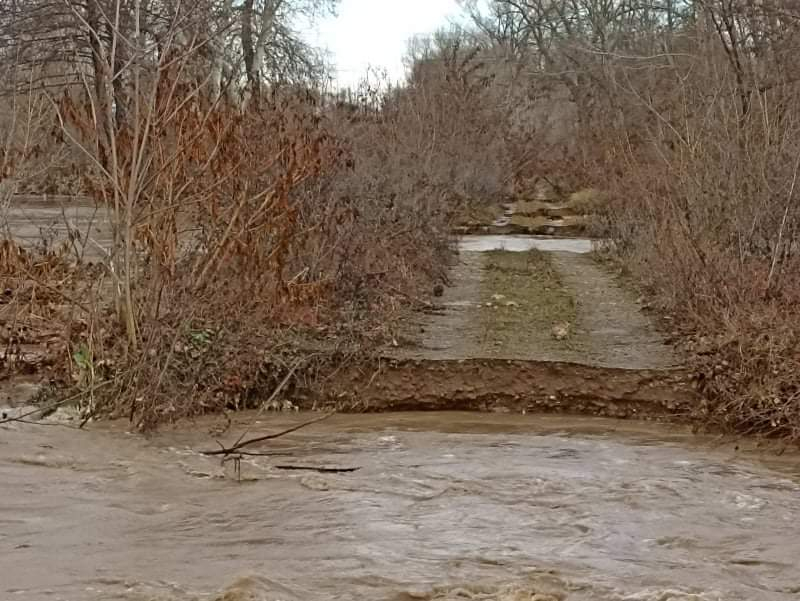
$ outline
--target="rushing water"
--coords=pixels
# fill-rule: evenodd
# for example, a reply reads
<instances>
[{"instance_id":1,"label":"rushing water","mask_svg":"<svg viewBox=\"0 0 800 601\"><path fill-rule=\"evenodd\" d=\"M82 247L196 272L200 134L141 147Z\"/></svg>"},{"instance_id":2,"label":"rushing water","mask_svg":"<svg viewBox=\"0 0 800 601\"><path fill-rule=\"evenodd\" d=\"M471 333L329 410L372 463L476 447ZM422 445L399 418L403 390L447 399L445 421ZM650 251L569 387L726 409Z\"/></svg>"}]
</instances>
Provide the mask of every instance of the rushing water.
<instances>
[{"instance_id":1,"label":"rushing water","mask_svg":"<svg viewBox=\"0 0 800 601\"><path fill-rule=\"evenodd\" d=\"M642 426L604 420L525 416L430 413L375 416L339 416L259 447L277 455L244 458L239 481L232 466L196 452L216 445L206 422L144 439L113 426L88 432L23 424L0 425L0 600L69 600L370 600L453 599L623 601L713 600L786 601L800 596L800 461L741 453L663 426ZM303 418L282 416L262 419L249 435L277 430ZM323 473L277 469L279 465L361 468L352 473ZM223 438L233 441L243 429L237 425Z\"/></svg>"}]
</instances>

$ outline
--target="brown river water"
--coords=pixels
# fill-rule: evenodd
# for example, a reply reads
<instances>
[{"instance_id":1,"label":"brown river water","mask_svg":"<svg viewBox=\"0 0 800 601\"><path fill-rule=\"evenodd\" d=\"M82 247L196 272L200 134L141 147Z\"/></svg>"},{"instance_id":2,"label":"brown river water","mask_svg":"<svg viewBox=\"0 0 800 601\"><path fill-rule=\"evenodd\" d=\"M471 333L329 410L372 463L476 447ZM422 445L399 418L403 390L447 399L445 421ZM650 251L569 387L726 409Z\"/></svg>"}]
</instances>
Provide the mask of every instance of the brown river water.
<instances>
[{"instance_id":1,"label":"brown river water","mask_svg":"<svg viewBox=\"0 0 800 601\"><path fill-rule=\"evenodd\" d=\"M146 437L125 432L125 424L101 424L83 432L63 427L12 423L0 426L0 600L225 600L381 600L448 599L622 601L786 601L800 598L800 458L744 450L671 427L585 418L445 413L409 413L365 416L338 416L258 447L275 455L244 458L239 479L232 464L197 452L217 446L208 429L217 422L199 422ZM307 418L295 415L245 416L222 439L231 443L243 430L242 423L257 421L249 435L275 431ZM360 468L347 474L278 469L285 466Z\"/></svg>"}]
</instances>

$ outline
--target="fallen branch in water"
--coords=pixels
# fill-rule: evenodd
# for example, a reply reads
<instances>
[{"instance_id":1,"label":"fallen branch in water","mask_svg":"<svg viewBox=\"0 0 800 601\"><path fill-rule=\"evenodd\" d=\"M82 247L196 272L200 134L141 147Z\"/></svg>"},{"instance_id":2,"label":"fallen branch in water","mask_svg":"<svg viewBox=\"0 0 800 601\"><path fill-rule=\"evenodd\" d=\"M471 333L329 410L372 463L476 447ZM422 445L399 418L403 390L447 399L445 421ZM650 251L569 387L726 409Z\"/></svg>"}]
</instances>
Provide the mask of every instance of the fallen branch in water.
<instances>
[{"instance_id":1,"label":"fallen branch in water","mask_svg":"<svg viewBox=\"0 0 800 601\"><path fill-rule=\"evenodd\" d=\"M302 466L285 465L276 465L275 468L282 470L315 471L321 473L347 473L354 472L362 468L358 467L340 468L326 467Z\"/></svg>"},{"instance_id":2,"label":"fallen branch in water","mask_svg":"<svg viewBox=\"0 0 800 601\"><path fill-rule=\"evenodd\" d=\"M329 418L335 414L332 412L320 417L276 433L239 441L230 447L224 447L220 442L221 449L205 451L200 452L204 455L230 455L238 452L241 448L261 442L278 438L301 429L312 424L320 422Z\"/></svg>"},{"instance_id":3,"label":"fallen branch in water","mask_svg":"<svg viewBox=\"0 0 800 601\"><path fill-rule=\"evenodd\" d=\"M294 456L294 453L273 451L257 452L237 450L236 454L242 457L290 457Z\"/></svg>"},{"instance_id":4,"label":"fallen branch in water","mask_svg":"<svg viewBox=\"0 0 800 601\"><path fill-rule=\"evenodd\" d=\"M264 409L269 406L288 382L296 370L304 360L302 359L296 362L272 393L265 403L262 404L258 414L260 416ZM235 449L245 437L250 430L248 426L242 433L233 446ZM220 446L222 445L217 441Z\"/></svg>"}]
</instances>

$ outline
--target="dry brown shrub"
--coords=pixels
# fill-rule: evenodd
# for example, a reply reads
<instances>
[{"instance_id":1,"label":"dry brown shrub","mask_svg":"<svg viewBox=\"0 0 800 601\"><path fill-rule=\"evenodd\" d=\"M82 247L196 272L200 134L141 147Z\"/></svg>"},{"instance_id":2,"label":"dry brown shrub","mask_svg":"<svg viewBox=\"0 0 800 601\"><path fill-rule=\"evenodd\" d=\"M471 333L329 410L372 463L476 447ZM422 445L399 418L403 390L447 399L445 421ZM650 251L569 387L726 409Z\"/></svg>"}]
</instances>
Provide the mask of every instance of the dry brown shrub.
<instances>
[{"instance_id":1,"label":"dry brown shrub","mask_svg":"<svg viewBox=\"0 0 800 601\"><path fill-rule=\"evenodd\" d=\"M800 336L800 201L798 197L800 142L800 64L796 50L800 32L797 6L792 3L735 2L630 6L616 2L567 5L553 12L547 3L497 1L492 20L482 20L482 29L520 58L520 72L532 72L526 91L534 98L531 115L563 98L577 113L558 122L567 134L541 142L518 135L512 138L511 165L525 178L543 176L572 190L591 185L608 193L597 223L596 235L612 239L617 258L643 285L686 343L707 401L697 412L703 422L732 431L765 434L800 441L800 358L796 347Z\"/></svg>"},{"instance_id":2,"label":"dry brown shrub","mask_svg":"<svg viewBox=\"0 0 800 601\"><path fill-rule=\"evenodd\" d=\"M415 100L393 95L394 109L362 108L358 118L335 107L310 103L292 94L277 94L245 112L223 105L207 106L189 87L183 92L179 73L165 75L155 96L156 114L170 116L156 123L143 143L132 123L115 131L118 167L104 166L115 178L86 180L86 186L99 202L110 204L119 235L110 263L124 255L123 269L111 274L117 294L104 299L88 326L71 339L73 355L79 354L88 378L77 378L86 393L86 412L129 417L141 427L211 411L256 406L294 367L298 378L312 379L320 366L354 359L390 339L393 321L432 289L433 280L442 279L451 254L448 225L459 197L445 193L447 175L461 166L460 155L439 159L440 147L427 149L428 169L413 170L411 138L418 149L426 144L426 131L419 129ZM90 141L95 133L89 107L65 101L60 109L74 129ZM462 115L434 111L429 116L442 126L453 129ZM130 167L139 152L147 168L138 172ZM459 140L450 134L445 140L454 149ZM125 254L128 239L134 249L130 257ZM130 304L123 287L130 282Z\"/></svg>"},{"instance_id":3,"label":"dry brown shrub","mask_svg":"<svg viewBox=\"0 0 800 601\"><path fill-rule=\"evenodd\" d=\"M797 131L797 122L784 115L757 115L757 107L746 121L737 121L726 102L708 109L704 130L698 131L690 154L680 148L658 161L643 160L644 152L627 158L628 168L623 177L611 182L612 200L605 222L605 233L615 240L620 259L639 278L682 333L706 401L698 410L698 418L705 423L734 432L772 435L800 441L800 312L800 260L797 235L800 224L795 191L798 146L790 131ZM765 134L765 119L776 118L776 124L766 121L767 129L784 132L777 140ZM798 100L793 91L780 102L795 106Z\"/></svg>"}]
</instances>

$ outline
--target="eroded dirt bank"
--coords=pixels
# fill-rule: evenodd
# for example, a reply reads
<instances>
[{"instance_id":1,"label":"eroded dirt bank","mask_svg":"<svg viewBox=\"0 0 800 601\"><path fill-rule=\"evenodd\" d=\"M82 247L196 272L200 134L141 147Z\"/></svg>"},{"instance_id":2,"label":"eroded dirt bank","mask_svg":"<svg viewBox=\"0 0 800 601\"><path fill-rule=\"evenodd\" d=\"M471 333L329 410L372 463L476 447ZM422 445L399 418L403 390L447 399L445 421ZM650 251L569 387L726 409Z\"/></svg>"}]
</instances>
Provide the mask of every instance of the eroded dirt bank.
<instances>
[{"instance_id":1,"label":"eroded dirt bank","mask_svg":"<svg viewBox=\"0 0 800 601\"><path fill-rule=\"evenodd\" d=\"M326 372L313 374L314 386L290 386L277 397L279 404L287 401L304 409L332 407L340 411L367 412L410 410L461 410L572 413L624 418L687 419L700 404L691 375L680 367L680 361L629 291L624 289L586 253L590 241L491 237L464 241L448 285L434 303L410 317L377 359L344 360ZM36 391L35 385L10 390L7 405L24 404Z\"/></svg>"},{"instance_id":2,"label":"eroded dirt bank","mask_svg":"<svg viewBox=\"0 0 800 601\"><path fill-rule=\"evenodd\" d=\"M591 240L521 236L469 236L458 241L459 255L449 275L450 282L425 310L417 312L400 327L392 343L382 350L384 359L347 366L330 378L324 376L320 396L301 393L296 403L304 407L334 405L342 411L373 411L407 409L456 409L571 412L625 417L685 415L696 400L687 375L673 368L679 363L633 297L590 259ZM71 227L89 233L84 245L74 251L92 258L109 244L107 215L90 204L78 202L62 207L31 199L18 202L8 216L15 235L29 243L44 234L60 240ZM36 392L36 374L28 374L20 388L16 380L3 383L4 406L26 404ZM18 359L35 370L41 368L43 347L20 345Z\"/></svg>"},{"instance_id":3,"label":"eroded dirt bank","mask_svg":"<svg viewBox=\"0 0 800 601\"><path fill-rule=\"evenodd\" d=\"M415 410L474 410L524 413L541 412L584 414L622 418L687 418L698 401L688 374L680 370L628 370L560 362L495 359L488 358L455 360L408 360L386 359L377 361L372 365L359 365L339 371L324 384L325 398L299 395L294 400L303 408L331 407L341 411L369 412Z\"/></svg>"},{"instance_id":4,"label":"eroded dirt bank","mask_svg":"<svg viewBox=\"0 0 800 601\"><path fill-rule=\"evenodd\" d=\"M578 240L552 240L539 251L539 239L491 237L466 239L451 273L451 283L433 305L413 316L397 334L395 346L387 348L383 358L338 370L323 378L322 397L301 393L295 402L305 408L334 407L340 411L463 410L572 413L627 418L687 418L700 403L691 375L680 367L680 359L642 309L635 296L592 260Z\"/></svg>"}]
</instances>

